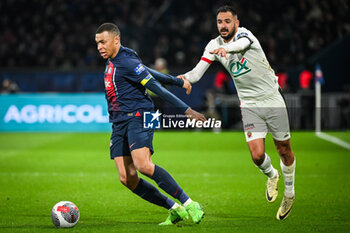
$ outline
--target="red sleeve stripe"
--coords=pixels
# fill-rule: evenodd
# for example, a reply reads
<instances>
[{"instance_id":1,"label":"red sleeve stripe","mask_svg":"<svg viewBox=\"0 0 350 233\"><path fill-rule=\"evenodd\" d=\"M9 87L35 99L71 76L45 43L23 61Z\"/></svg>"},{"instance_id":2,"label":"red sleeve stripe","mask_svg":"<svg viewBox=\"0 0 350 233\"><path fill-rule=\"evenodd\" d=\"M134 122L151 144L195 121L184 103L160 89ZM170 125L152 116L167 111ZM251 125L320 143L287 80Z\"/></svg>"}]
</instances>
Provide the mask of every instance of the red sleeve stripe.
<instances>
[{"instance_id":1,"label":"red sleeve stripe","mask_svg":"<svg viewBox=\"0 0 350 233\"><path fill-rule=\"evenodd\" d=\"M210 64L212 64L213 61L210 60L204 57L201 57L201 61L202 60Z\"/></svg>"}]
</instances>

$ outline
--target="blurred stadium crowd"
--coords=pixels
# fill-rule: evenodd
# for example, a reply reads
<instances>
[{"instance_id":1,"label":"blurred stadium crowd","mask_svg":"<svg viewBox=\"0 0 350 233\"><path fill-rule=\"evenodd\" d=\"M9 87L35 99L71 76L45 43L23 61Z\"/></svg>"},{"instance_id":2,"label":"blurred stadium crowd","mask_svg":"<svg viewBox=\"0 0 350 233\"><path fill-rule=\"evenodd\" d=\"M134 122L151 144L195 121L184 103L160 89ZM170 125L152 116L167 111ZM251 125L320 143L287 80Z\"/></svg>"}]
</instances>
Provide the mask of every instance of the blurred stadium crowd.
<instances>
[{"instance_id":1,"label":"blurred stadium crowd","mask_svg":"<svg viewBox=\"0 0 350 233\"><path fill-rule=\"evenodd\" d=\"M103 0L99 1L85 0L77 0L73 1L65 0L1 0L0 5L0 25L2 33L0 35L0 67L5 68L33 67L38 68L54 68L60 70L95 68L104 64L103 60L98 57L94 40L95 29L102 23L107 21L116 23L120 28L122 35L122 44L136 50L146 65L152 64L156 58L163 57L167 60L170 67L193 67L199 60L205 46L210 40L218 35L216 28L215 11L218 7L224 4L230 4L236 6L241 25L251 30L259 39L268 57L273 68L278 69L289 66L305 63L307 59L331 43L350 32L349 7L349 0L301 0L287 1L253 0L221 1L197 0L156 0L148 1L126 0Z\"/></svg>"}]
</instances>

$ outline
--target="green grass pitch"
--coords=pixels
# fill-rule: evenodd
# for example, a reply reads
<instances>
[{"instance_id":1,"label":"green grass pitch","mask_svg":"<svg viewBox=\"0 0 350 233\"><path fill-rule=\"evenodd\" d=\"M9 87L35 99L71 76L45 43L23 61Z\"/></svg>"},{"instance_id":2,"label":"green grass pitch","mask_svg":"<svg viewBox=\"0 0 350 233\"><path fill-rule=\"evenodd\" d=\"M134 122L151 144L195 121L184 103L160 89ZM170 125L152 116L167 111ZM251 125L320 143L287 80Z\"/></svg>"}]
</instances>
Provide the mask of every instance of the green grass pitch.
<instances>
[{"instance_id":1,"label":"green grass pitch","mask_svg":"<svg viewBox=\"0 0 350 233\"><path fill-rule=\"evenodd\" d=\"M293 132L291 142L297 159L296 178L296 201L290 216L285 221L277 221L275 217L283 194L283 182L279 183L279 197L275 203L268 203L264 197L266 178L252 163L243 133L239 132L182 132L156 132L154 140L155 153L153 157L154 162L168 170L191 198L201 203L207 215L199 226L187 220L176 226L160 227L156 225L167 217L167 210L148 203L130 192L119 181L114 162L109 159L109 133L72 134L68 133L0 133L0 232L152 232L350 232L350 151L318 138L311 132ZM50 212L55 203L62 200L68 200L73 202L79 207L81 216L78 224L73 229L56 229L51 221ZM266 139L266 150L272 159L273 165L280 170L279 159L270 136ZM345 140L350 140L349 132L338 134Z\"/></svg>"}]
</instances>

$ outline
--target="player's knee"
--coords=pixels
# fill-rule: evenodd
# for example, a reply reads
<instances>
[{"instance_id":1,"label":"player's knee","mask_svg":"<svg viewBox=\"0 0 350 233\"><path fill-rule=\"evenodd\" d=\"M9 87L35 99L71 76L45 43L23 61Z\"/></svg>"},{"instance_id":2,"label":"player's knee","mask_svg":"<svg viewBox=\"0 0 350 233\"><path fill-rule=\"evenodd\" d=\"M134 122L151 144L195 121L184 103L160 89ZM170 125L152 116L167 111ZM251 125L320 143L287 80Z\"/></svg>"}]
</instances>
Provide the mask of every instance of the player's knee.
<instances>
[{"instance_id":1,"label":"player's knee","mask_svg":"<svg viewBox=\"0 0 350 233\"><path fill-rule=\"evenodd\" d=\"M153 163L149 162L144 162L136 164L135 165L136 170L137 170L141 173L145 175L150 177L151 176L152 176L154 170L154 166Z\"/></svg>"},{"instance_id":2,"label":"player's knee","mask_svg":"<svg viewBox=\"0 0 350 233\"><path fill-rule=\"evenodd\" d=\"M255 151L251 152L253 162L258 166L262 164L264 161L265 152L258 151Z\"/></svg>"},{"instance_id":3,"label":"player's knee","mask_svg":"<svg viewBox=\"0 0 350 233\"><path fill-rule=\"evenodd\" d=\"M119 179L121 183L125 186L127 186L127 176L125 175L119 175Z\"/></svg>"},{"instance_id":4,"label":"player's knee","mask_svg":"<svg viewBox=\"0 0 350 233\"><path fill-rule=\"evenodd\" d=\"M291 151L290 143L288 142L279 142L277 146L277 150L280 156L284 157L289 156L290 156L292 152Z\"/></svg>"},{"instance_id":5,"label":"player's knee","mask_svg":"<svg viewBox=\"0 0 350 233\"><path fill-rule=\"evenodd\" d=\"M124 176L120 175L119 178L121 183L125 186L131 190L135 189L135 186L136 188L138 182L138 178L137 176L135 177L127 177L126 175Z\"/></svg>"}]
</instances>

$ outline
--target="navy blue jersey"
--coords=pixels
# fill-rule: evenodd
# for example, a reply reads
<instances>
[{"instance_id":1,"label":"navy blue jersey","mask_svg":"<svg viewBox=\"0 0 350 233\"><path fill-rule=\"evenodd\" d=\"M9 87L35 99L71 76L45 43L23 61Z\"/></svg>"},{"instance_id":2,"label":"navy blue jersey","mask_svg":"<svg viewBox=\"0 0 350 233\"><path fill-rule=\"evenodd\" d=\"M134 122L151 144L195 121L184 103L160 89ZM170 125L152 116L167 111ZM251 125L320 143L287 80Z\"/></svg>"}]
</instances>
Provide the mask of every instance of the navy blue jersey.
<instances>
[{"instance_id":1,"label":"navy blue jersey","mask_svg":"<svg viewBox=\"0 0 350 233\"><path fill-rule=\"evenodd\" d=\"M136 52L128 48L121 46L115 58L108 60L106 67L104 76L106 97L108 104L109 118L110 122L121 122L134 116L135 112L140 111L141 115L144 110L149 111L155 109L151 99L148 95L145 87L144 86L147 81L153 77L143 65L136 53Z\"/></svg>"}]
</instances>

